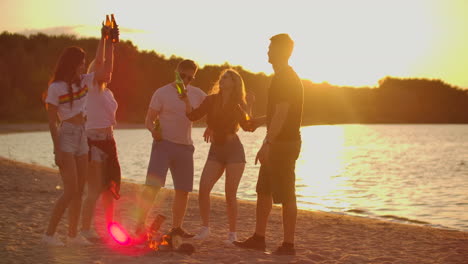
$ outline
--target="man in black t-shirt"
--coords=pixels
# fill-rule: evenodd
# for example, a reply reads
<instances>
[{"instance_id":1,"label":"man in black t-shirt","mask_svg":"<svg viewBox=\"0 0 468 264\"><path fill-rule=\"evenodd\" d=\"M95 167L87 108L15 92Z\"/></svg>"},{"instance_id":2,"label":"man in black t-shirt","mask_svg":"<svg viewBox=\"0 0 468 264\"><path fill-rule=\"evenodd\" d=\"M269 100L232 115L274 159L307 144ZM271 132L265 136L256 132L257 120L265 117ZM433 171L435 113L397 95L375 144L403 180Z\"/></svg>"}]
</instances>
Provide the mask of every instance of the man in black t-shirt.
<instances>
[{"instance_id":1,"label":"man in black t-shirt","mask_svg":"<svg viewBox=\"0 0 468 264\"><path fill-rule=\"evenodd\" d=\"M251 121L252 131L263 123L267 123L267 134L261 148L258 152L255 163L260 160L261 165L256 189L257 193L256 228L253 236L242 242L234 242L235 246L265 251L266 247L265 238L266 226L273 203L282 203L284 238L282 245L273 253L281 255L295 255L294 239L297 211L295 188L295 164L300 152L301 144L300 127L302 118L303 96L303 87L301 81L288 62L293 50L294 43L288 34L280 34L272 37L268 53L269 61L272 65L275 73L268 92L267 116L255 119Z\"/></svg>"}]
</instances>

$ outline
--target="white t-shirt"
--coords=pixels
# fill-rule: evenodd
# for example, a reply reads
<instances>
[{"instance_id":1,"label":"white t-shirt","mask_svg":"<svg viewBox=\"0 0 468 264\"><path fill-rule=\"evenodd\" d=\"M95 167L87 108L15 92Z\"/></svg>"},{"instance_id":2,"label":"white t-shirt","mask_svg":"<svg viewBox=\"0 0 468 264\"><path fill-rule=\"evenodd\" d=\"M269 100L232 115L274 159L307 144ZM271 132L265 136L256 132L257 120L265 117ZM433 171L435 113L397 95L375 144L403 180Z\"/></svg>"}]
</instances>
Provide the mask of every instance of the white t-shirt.
<instances>
[{"instance_id":1,"label":"white t-shirt","mask_svg":"<svg viewBox=\"0 0 468 264\"><path fill-rule=\"evenodd\" d=\"M58 116L61 121L68 119L80 113L84 113L87 98L88 88L91 87L94 79L94 73L81 75L80 87L75 84L72 84L73 100L73 104L70 103L72 98L68 92L68 84L62 81L57 81L50 84L48 88L47 96L45 102L54 105L58 107Z\"/></svg>"},{"instance_id":2,"label":"white t-shirt","mask_svg":"<svg viewBox=\"0 0 468 264\"><path fill-rule=\"evenodd\" d=\"M107 88L103 88L102 92L97 82L93 82L93 84L89 88L87 101L86 106L86 112L87 118L86 125L86 129L94 129L105 128L113 126L116 124L116 113L118 105L111 90Z\"/></svg>"},{"instance_id":3,"label":"white t-shirt","mask_svg":"<svg viewBox=\"0 0 468 264\"><path fill-rule=\"evenodd\" d=\"M149 107L159 113L159 118L161 127L162 137L165 140L180 144L191 145L193 144L191 136L191 132L192 122L187 117L185 104L179 97L176 89L174 83L171 83L156 90L152 97ZM206 94L199 88L189 85L187 88L187 95L191 103L192 107L196 108L200 105L206 96Z\"/></svg>"}]
</instances>

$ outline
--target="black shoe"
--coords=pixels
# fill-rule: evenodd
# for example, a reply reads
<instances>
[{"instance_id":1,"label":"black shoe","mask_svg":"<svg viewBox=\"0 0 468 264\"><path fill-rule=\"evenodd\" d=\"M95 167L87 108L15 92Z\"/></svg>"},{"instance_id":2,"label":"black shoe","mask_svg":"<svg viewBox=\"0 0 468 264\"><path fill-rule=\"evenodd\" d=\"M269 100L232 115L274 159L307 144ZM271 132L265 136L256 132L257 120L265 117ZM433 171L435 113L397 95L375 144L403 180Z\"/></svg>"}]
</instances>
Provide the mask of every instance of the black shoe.
<instances>
[{"instance_id":1,"label":"black shoe","mask_svg":"<svg viewBox=\"0 0 468 264\"><path fill-rule=\"evenodd\" d=\"M284 243L276 249L272 254L277 255L296 255L296 252L294 247L291 243L291 245L285 245Z\"/></svg>"},{"instance_id":2,"label":"black shoe","mask_svg":"<svg viewBox=\"0 0 468 264\"><path fill-rule=\"evenodd\" d=\"M196 235L194 234L188 233L180 227L176 227L178 228L172 228L169 232L168 234L171 235L177 235L183 238L192 238Z\"/></svg>"},{"instance_id":3,"label":"black shoe","mask_svg":"<svg viewBox=\"0 0 468 264\"><path fill-rule=\"evenodd\" d=\"M238 247L248 249L252 249L261 251L265 251L266 249L266 244L264 238L263 239L253 236L244 241L234 241L233 244Z\"/></svg>"}]
</instances>

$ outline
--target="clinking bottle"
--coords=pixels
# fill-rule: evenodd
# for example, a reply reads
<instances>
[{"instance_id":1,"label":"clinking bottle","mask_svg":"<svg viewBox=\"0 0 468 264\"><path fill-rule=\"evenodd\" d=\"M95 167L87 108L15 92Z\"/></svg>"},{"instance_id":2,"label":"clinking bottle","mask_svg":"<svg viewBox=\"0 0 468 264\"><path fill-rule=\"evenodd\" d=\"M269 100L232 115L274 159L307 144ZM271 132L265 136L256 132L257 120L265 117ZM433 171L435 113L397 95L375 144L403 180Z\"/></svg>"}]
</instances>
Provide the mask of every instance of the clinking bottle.
<instances>
[{"instance_id":1,"label":"clinking bottle","mask_svg":"<svg viewBox=\"0 0 468 264\"><path fill-rule=\"evenodd\" d=\"M112 30L111 31L112 42L115 43L119 42L119 38L118 29L117 31L118 26L115 19L114 14L111 14L111 29L114 29Z\"/></svg>"},{"instance_id":2,"label":"clinking bottle","mask_svg":"<svg viewBox=\"0 0 468 264\"><path fill-rule=\"evenodd\" d=\"M109 28L111 28L112 24L110 18L109 20L109 15L106 15L105 25L104 23L104 25ZM107 41L110 37L110 36L108 33L105 37Z\"/></svg>"},{"instance_id":3,"label":"clinking bottle","mask_svg":"<svg viewBox=\"0 0 468 264\"><path fill-rule=\"evenodd\" d=\"M150 227L147 234L147 239L148 247L156 251L159 250L159 247L161 244L163 236L161 232L159 231L162 225L166 218L166 217L160 214L158 214L153 222Z\"/></svg>"}]
</instances>

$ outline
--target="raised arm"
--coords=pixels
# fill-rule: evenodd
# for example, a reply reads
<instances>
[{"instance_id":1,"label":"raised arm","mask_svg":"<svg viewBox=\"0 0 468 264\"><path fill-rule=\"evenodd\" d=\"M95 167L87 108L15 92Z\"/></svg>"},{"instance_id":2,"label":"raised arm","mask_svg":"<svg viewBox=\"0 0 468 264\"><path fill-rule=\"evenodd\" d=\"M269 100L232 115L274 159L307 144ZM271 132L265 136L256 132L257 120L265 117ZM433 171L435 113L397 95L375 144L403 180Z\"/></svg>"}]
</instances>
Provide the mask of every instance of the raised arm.
<instances>
[{"instance_id":1,"label":"raised arm","mask_svg":"<svg viewBox=\"0 0 468 264\"><path fill-rule=\"evenodd\" d=\"M113 69L114 49L114 43L110 39L106 39L106 35L110 34L110 29L104 25L101 31L101 37L96 54L95 61L95 80L105 82L110 82Z\"/></svg>"},{"instance_id":2,"label":"raised arm","mask_svg":"<svg viewBox=\"0 0 468 264\"><path fill-rule=\"evenodd\" d=\"M200 119L207 114L211 106L214 97L210 96L206 97L200 105L200 106L194 109L191 105L187 95L186 97L182 98L186 106L186 114L187 118L191 121L195 121Z\"/></svg>"}]
</instances>

